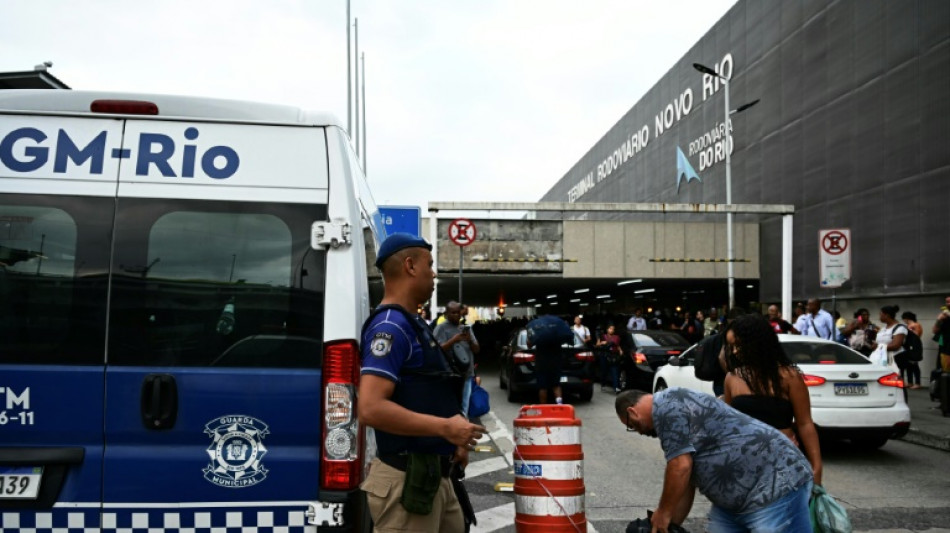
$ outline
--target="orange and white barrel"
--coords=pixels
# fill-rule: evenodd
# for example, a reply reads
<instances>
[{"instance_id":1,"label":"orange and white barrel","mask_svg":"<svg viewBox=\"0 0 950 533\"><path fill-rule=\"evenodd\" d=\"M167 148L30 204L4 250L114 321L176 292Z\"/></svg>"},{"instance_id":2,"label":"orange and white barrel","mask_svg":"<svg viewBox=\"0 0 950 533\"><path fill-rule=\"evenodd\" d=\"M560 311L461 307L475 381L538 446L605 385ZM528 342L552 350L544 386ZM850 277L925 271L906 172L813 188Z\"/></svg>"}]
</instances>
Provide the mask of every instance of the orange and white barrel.
<instances>
[{"instance_id":1,"label":"orange and white barrel","mask_svg":"<svg viewBox=\"0 0 950 533\"><path fill-rule=\"evenodd\" d=\"M583 454L581 440L581 421L575 418L573 405L523 405L514 424L514 443L513 460L515 475L514 487L516 516L515 521L516 531L520 533L536 532L555 533L586 532L585 489L583 478Z\"/></svg>"}]
</instances>

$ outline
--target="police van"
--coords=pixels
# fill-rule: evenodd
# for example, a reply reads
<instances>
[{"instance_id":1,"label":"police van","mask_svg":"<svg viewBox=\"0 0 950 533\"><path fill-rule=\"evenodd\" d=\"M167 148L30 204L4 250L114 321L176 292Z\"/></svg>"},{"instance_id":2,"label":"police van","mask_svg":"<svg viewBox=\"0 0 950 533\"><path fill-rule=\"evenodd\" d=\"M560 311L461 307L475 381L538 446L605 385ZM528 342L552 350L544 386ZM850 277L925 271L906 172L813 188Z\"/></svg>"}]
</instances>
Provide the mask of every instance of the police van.
<instances>
[{"instance_id":1,"label":"police van","mask_svg":"<svg viewBox=\"0 0 950 533\"><path fill-rule=\"evenodd\" d=\"M69 91L0 91L0 532L131 531L363 531L370 525L359 486L372 451L354 413L359 369L358 335L371 303L381 297L381 282L371 266L385 230L345 131L332 117L283 106L198 98Z\"/></svg>"}]
</instances>

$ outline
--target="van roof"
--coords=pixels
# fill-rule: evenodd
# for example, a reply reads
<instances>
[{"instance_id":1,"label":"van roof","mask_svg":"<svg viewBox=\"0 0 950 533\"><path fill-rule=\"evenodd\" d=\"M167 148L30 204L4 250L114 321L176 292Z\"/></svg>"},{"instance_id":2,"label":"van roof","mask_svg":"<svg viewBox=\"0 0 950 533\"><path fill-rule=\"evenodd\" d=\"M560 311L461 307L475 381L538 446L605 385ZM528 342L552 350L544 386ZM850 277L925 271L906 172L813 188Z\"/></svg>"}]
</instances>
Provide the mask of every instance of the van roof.
<instances>
[{"instance_id":1,"label":"van roof","mask_svg":"<svg viewBox=\"0 0 950 533\"><path fill-rule=\"evenodd\" d=\"M130 100L151 102L158 106L158 116L134 115L144 119L199 119L217 121L230 121L313 126L342 126L338 119L331 113L314 112L291 106L246 101L187 96L97 91L50 90L0 90L0 112L83 115L106 116L111 115L91 112L90 107L94 100Z\"/></svg>"}]
</instances>

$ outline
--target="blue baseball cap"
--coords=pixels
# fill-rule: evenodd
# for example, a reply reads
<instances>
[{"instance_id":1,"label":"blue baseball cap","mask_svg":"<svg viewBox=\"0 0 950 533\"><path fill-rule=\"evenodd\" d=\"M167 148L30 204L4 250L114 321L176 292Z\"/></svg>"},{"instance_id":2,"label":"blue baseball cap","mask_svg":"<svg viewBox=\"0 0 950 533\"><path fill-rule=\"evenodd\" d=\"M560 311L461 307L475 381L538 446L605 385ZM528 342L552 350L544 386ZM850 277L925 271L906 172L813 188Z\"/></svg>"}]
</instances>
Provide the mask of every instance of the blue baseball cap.
<instances>
[{"instance_id":1,"label":"blue baseball cap","mask_svg":"<svg viewBox=\"0 0 950 533\"><path fill-rule=\"evenodd\" d=\"M424 248L431 251L433 247L426 240L409 233L393 233L384 240L380 247L375 264L377 268L381 268L386 259L401 250L408 248Z\"/></svg>"}]
</instances>

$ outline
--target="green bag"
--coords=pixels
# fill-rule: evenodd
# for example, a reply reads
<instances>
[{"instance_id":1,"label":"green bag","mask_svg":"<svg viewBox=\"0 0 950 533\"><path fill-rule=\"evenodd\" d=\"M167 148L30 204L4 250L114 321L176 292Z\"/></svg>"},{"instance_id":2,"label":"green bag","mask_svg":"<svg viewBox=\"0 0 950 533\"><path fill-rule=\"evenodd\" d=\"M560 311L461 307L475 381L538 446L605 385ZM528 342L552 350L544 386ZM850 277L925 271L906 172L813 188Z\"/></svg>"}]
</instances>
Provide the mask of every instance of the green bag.
<instances>
[{"instance_id":1,"label":"green bag","mask_svg":"<svg viewBox=\"0 0 950 533\"><path fill-rule=\"evenodd\" d=\"M814 485L809 503L809 508L812 528L815 533L852 533L852 525L845 509L820 485Z\"/></svg>"},{"instance_id":2,"label":"green bag","mask_svg":"<svg viewBox=\"0 0 950 533\"><path fill-rule=\"evenodd\" d=\"M401 498L401 504L410 513L422 515L427 515L431 513L435 496L439 489L442 477L441 473L439 456L432 454L409 453L408 457L403 490Z\"/></svg>"}]
</instances>

